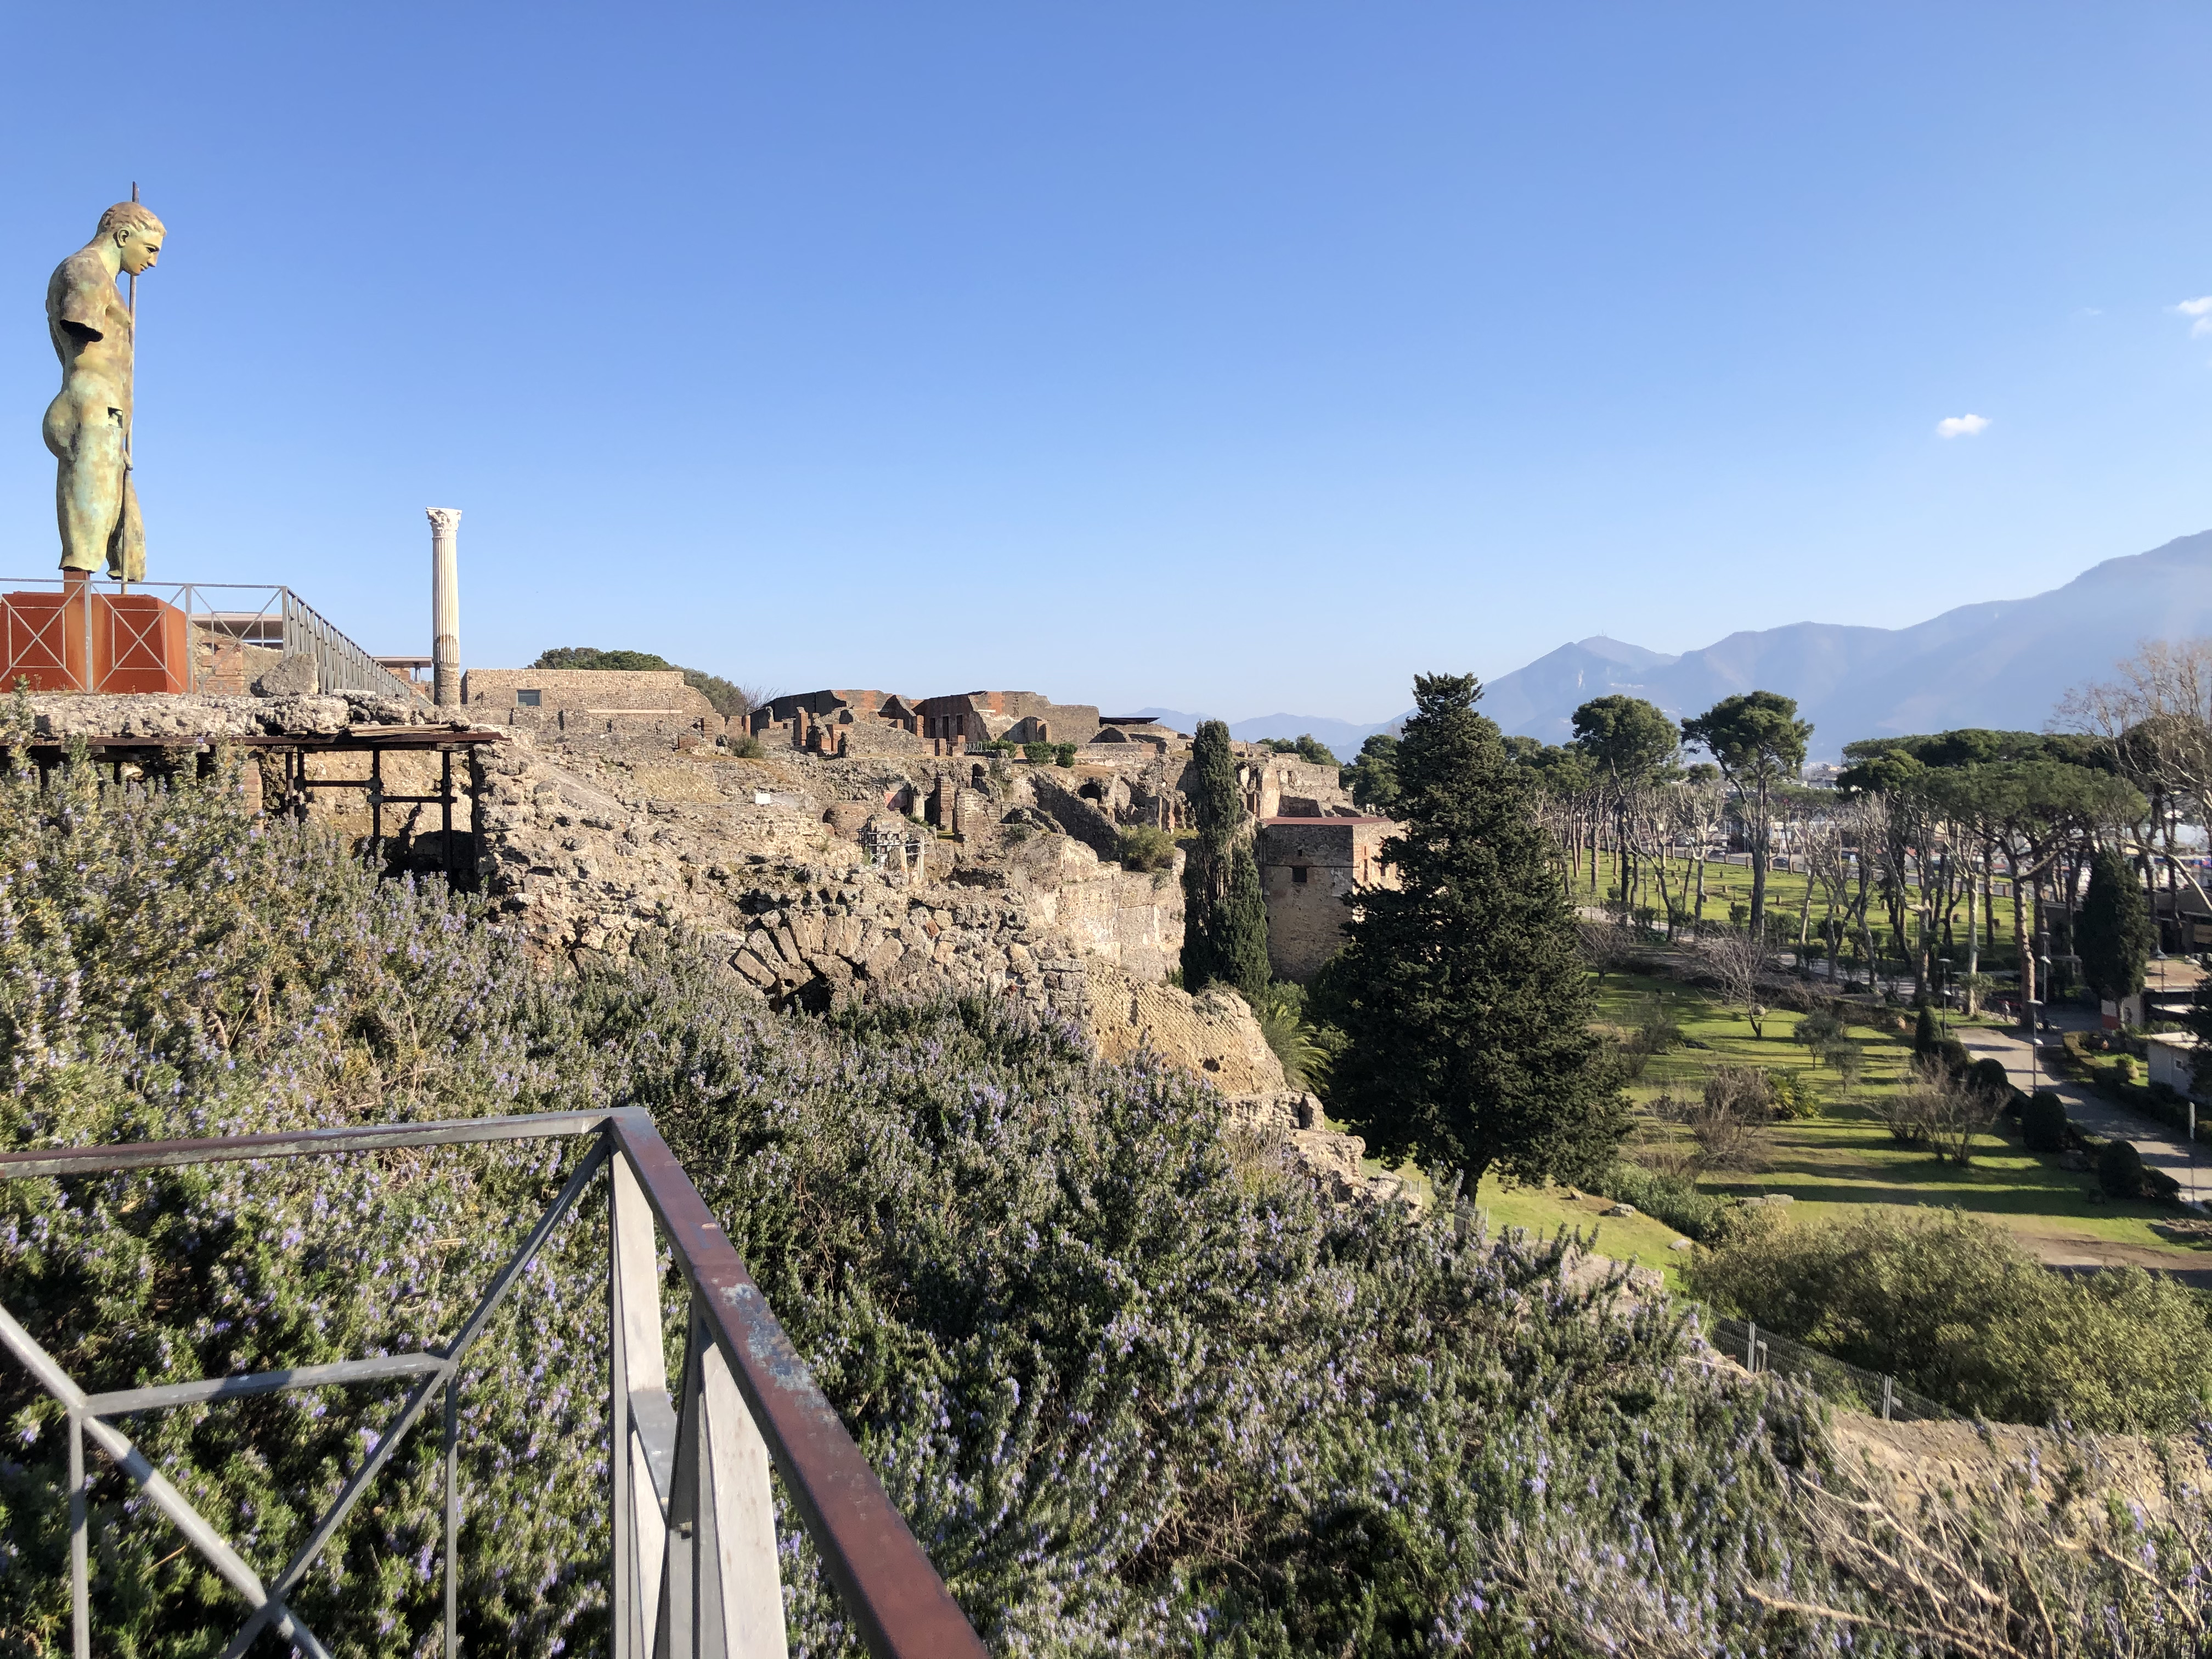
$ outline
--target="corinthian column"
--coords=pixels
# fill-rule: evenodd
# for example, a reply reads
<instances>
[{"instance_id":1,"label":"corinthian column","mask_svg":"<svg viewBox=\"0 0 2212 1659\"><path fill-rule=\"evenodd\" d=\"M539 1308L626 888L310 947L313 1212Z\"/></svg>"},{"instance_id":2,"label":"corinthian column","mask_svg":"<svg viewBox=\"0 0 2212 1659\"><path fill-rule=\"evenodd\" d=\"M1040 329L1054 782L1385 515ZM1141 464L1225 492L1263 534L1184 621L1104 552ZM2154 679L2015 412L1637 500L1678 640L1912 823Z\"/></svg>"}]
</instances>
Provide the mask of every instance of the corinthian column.
<instances>
[{"instance_id":1,"label":"corinthian column","mask_svg":"<svg viewBox=\"0 0 2212 1659\"><path fill-rule=\"evenodd\" d=\"M460 662L458 641L459 616L457 537L460 510L434 507L427 510L433 533L433 635L434 700L439 707L455 707L460 703Z\"/></svg>"}]
</instances>

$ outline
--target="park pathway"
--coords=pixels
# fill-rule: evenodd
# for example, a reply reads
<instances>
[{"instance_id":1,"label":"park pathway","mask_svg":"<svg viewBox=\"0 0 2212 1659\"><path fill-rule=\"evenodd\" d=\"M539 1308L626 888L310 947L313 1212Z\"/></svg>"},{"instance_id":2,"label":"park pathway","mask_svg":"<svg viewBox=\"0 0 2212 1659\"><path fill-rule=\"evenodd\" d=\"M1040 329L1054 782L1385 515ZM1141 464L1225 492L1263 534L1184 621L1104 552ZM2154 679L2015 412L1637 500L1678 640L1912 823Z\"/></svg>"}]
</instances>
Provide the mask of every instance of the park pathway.
<instances>
[{"instance_id":1,"label":"park pathway","mask_svg":"<svg viewBox=\"0 0 2212 1659\"><path fill-rule=\"evenodd\" d=\"M2039 1087L2054 1091L2064 1101L2069 1117L2083 1130L2100 1137L2132 1141L2146 1164L2161 1170L2179 1182L2185 1197L2212 1197L2212 1162L2194 1157L2182 1135L2162 1123L2112 1103L2078 1083L2057 1078L2031 1055L2028 1043L2015 1032L1986 1028L1959 1028L1954 1032L1977 1059L1994 1056L2003 1063L2014 1086L2027 1093Z\"/></svg>"}]
</instances>

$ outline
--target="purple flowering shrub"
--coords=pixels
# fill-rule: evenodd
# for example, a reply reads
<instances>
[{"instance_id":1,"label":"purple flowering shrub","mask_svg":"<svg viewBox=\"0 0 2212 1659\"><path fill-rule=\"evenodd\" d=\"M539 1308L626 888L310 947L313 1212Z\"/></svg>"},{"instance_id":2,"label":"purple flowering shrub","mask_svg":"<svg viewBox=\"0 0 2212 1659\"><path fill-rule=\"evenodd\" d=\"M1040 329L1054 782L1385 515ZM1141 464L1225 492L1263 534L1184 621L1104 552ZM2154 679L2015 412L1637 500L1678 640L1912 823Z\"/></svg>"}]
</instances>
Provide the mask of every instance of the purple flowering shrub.
<instances>
[{"instance_id":1,"label":"purple flowering shrub","mask_svg":"<svg viewBox=\"0 0 2212 1659\"><path fill-rule=\"evenodd\" d=\"M1866 1501L1804 1391L1701 1359L1677 1315L1566 1274L1565 1242L1487 1237L1467 1207L1329 1209L1301 1179L1228 1157L1212 1093L1158 1062L1100 1065L1073 1030L988 1004L878 1007L827 1020L772 1016L683 945L574 976L543 973L491 919L439 888L379 882L315 832L246 822L219 787L104 793L80 770L44 793L0 784L0 1067L9 1144L24 1146L619 1103L649 1107L960 1601L997 1653L1245 1655L2036 1653L2053 1607L2069 1652L2175 1653L2202 1609L2203 1504L2177 1483L2164 1511L2051 1508L2070 1474L2014 1482L1954 1528ZM104 1389L439 1344L571 1166L574 1146L552 1143L0 1185L0 1298L86 1387ZM605 1648L605 1210L586 1205L561 1230L477 1352L464 1395L462 1619L471 1652ZM130 1419L128 1429L266 1576L392 1419L395 1390L330 1389ZM399 1453L295 1600L302 1616L343 1651L427 1652L441 1606L435 1425ZM94 1454L94 1622L103 1651L211 1654L240 1616L237 1600ZM0 1363L0 1647L45 1654L67 1640L61 1416L10 1361ZM809 1544L787 1524L784 1583L794 1654L858 1653Z\"/></svg>"},{"instance_id":2,"label":"purple flowering shrub","mask_svg":"<svg viewBox=\"0 0 2212 1659\"><path fill-rule=\"evenodd\" d=\"M81 767L40 796L21 778L0 784L0 1111L8 1146L64 1145L539 1109L563 1097L556 1057L530 1053L533 975L513 943L471 922L444 892L377 881L315 832L248 823L225 791L106 792ZM443 1341L559 1185L572 1149L551 1143L489 1152L287 1160L0 1187L0 1264L7 1306L82 1387L96 1391L419 1349ZM466 1378L465 1591L472 1635L494 1645L551 1652L604 1615L595 1462L603 1460L604 1289L588 1224L566 1228L480 1342ZM131 1417L119 1424L266 1577L285 1560L397 1411L397 1388L317 1389ZM409 1651L433 1629L441 1593L436 1413L399 1450L294 1602L319 1636L359 1651ZM95 1451L93 1609L102 1651L214 1653L243 1614L238 1598ZM0 1362L0 1626L24 1652L67 1644L64 1414L11 1359Z\"/></svg>"}]
</instances>

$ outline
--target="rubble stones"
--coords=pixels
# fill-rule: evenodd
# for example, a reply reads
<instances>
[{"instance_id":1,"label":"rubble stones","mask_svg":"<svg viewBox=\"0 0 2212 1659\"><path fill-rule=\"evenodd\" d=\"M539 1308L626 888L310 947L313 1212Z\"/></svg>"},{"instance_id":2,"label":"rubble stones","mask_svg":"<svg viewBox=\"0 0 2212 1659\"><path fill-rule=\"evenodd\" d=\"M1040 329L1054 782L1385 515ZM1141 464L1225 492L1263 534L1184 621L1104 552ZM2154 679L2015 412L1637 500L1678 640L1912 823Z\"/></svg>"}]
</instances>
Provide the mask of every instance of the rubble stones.
<instances>
[{"instance_id":1,"label":"rubble stones","mask_svg":"<svg viewBox=\"0 0 2212 1659\"><path fill-rule=\"evenodd\" d=\"M1318 1097L1305 1091L1274 1090L1226 1097L1224 1127L1283 1148L1287 1164L1316 1182L1326 1196L1338 1203L1395 1194L1376 1193L1360 1167L1365 1147L1362 1138L1327 1130Z\"/></svg>"},{"instance_id":2,"label":"rubble stones","mask_svg":"<svg viewBox=\"0 0 2212 1659\"><path fill-rule=\"evenodd\" d=\"M1179 882L1123 870L1066 835L1042 829L1016 842L946 840L882 805L918 796L918 780L880 760L780 756L772 760L662 751L630 757L544 747L520 733L482 758L480 872L485 893L549 955L624 954L653 934L674 930L709 943L753 994L780 1006L822 1010L890 993L997 996L1083 1022L1110 1059L1145 1046L1206 1075L1227 1092L1282 1088L1282 1072L1242 999L1223 990L1193 998L1161 981L1181 954L1182 896ZM921 854L909 868L884 850L892 840Z\"/></svg>"},{"instance_id":3,"label":"rubble stones","mask_svg":"<svg viewBox=\"0 0 2212 1659\"><path fill-rule=\"evenodd\" d=\"M261 697L200 695L35 695L30 697L33 736L47 739L145 737L154 738L188 736L216 740L227 737L298 735L335 736L363 726L437 726L468 730L467 723L416 699L347 692Z\"/></svg>"}]
</instances>

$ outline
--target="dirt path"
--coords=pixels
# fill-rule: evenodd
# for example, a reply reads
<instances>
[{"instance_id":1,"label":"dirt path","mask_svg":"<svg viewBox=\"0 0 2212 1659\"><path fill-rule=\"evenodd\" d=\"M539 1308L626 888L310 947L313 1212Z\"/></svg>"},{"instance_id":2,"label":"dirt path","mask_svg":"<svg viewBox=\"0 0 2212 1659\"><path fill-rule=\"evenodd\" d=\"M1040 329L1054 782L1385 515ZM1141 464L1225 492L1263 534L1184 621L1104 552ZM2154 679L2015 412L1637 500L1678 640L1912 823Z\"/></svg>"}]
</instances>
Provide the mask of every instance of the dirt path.
<instances>
[{"instance_id":1,"label":"dirt path","mask_svg":"<svg viewBox=\"0 0 2212 1659\"><path fill-rule=\"evenodd\" d=\"M2135 1266L2166 1273L2197 1288L2212 1289L2212 1251L2179 1245L2162 1246L2072 1235L2013 1231L2019 1242L2048 1267L2081 1271Z\"/></svg>"}]
</instances>

